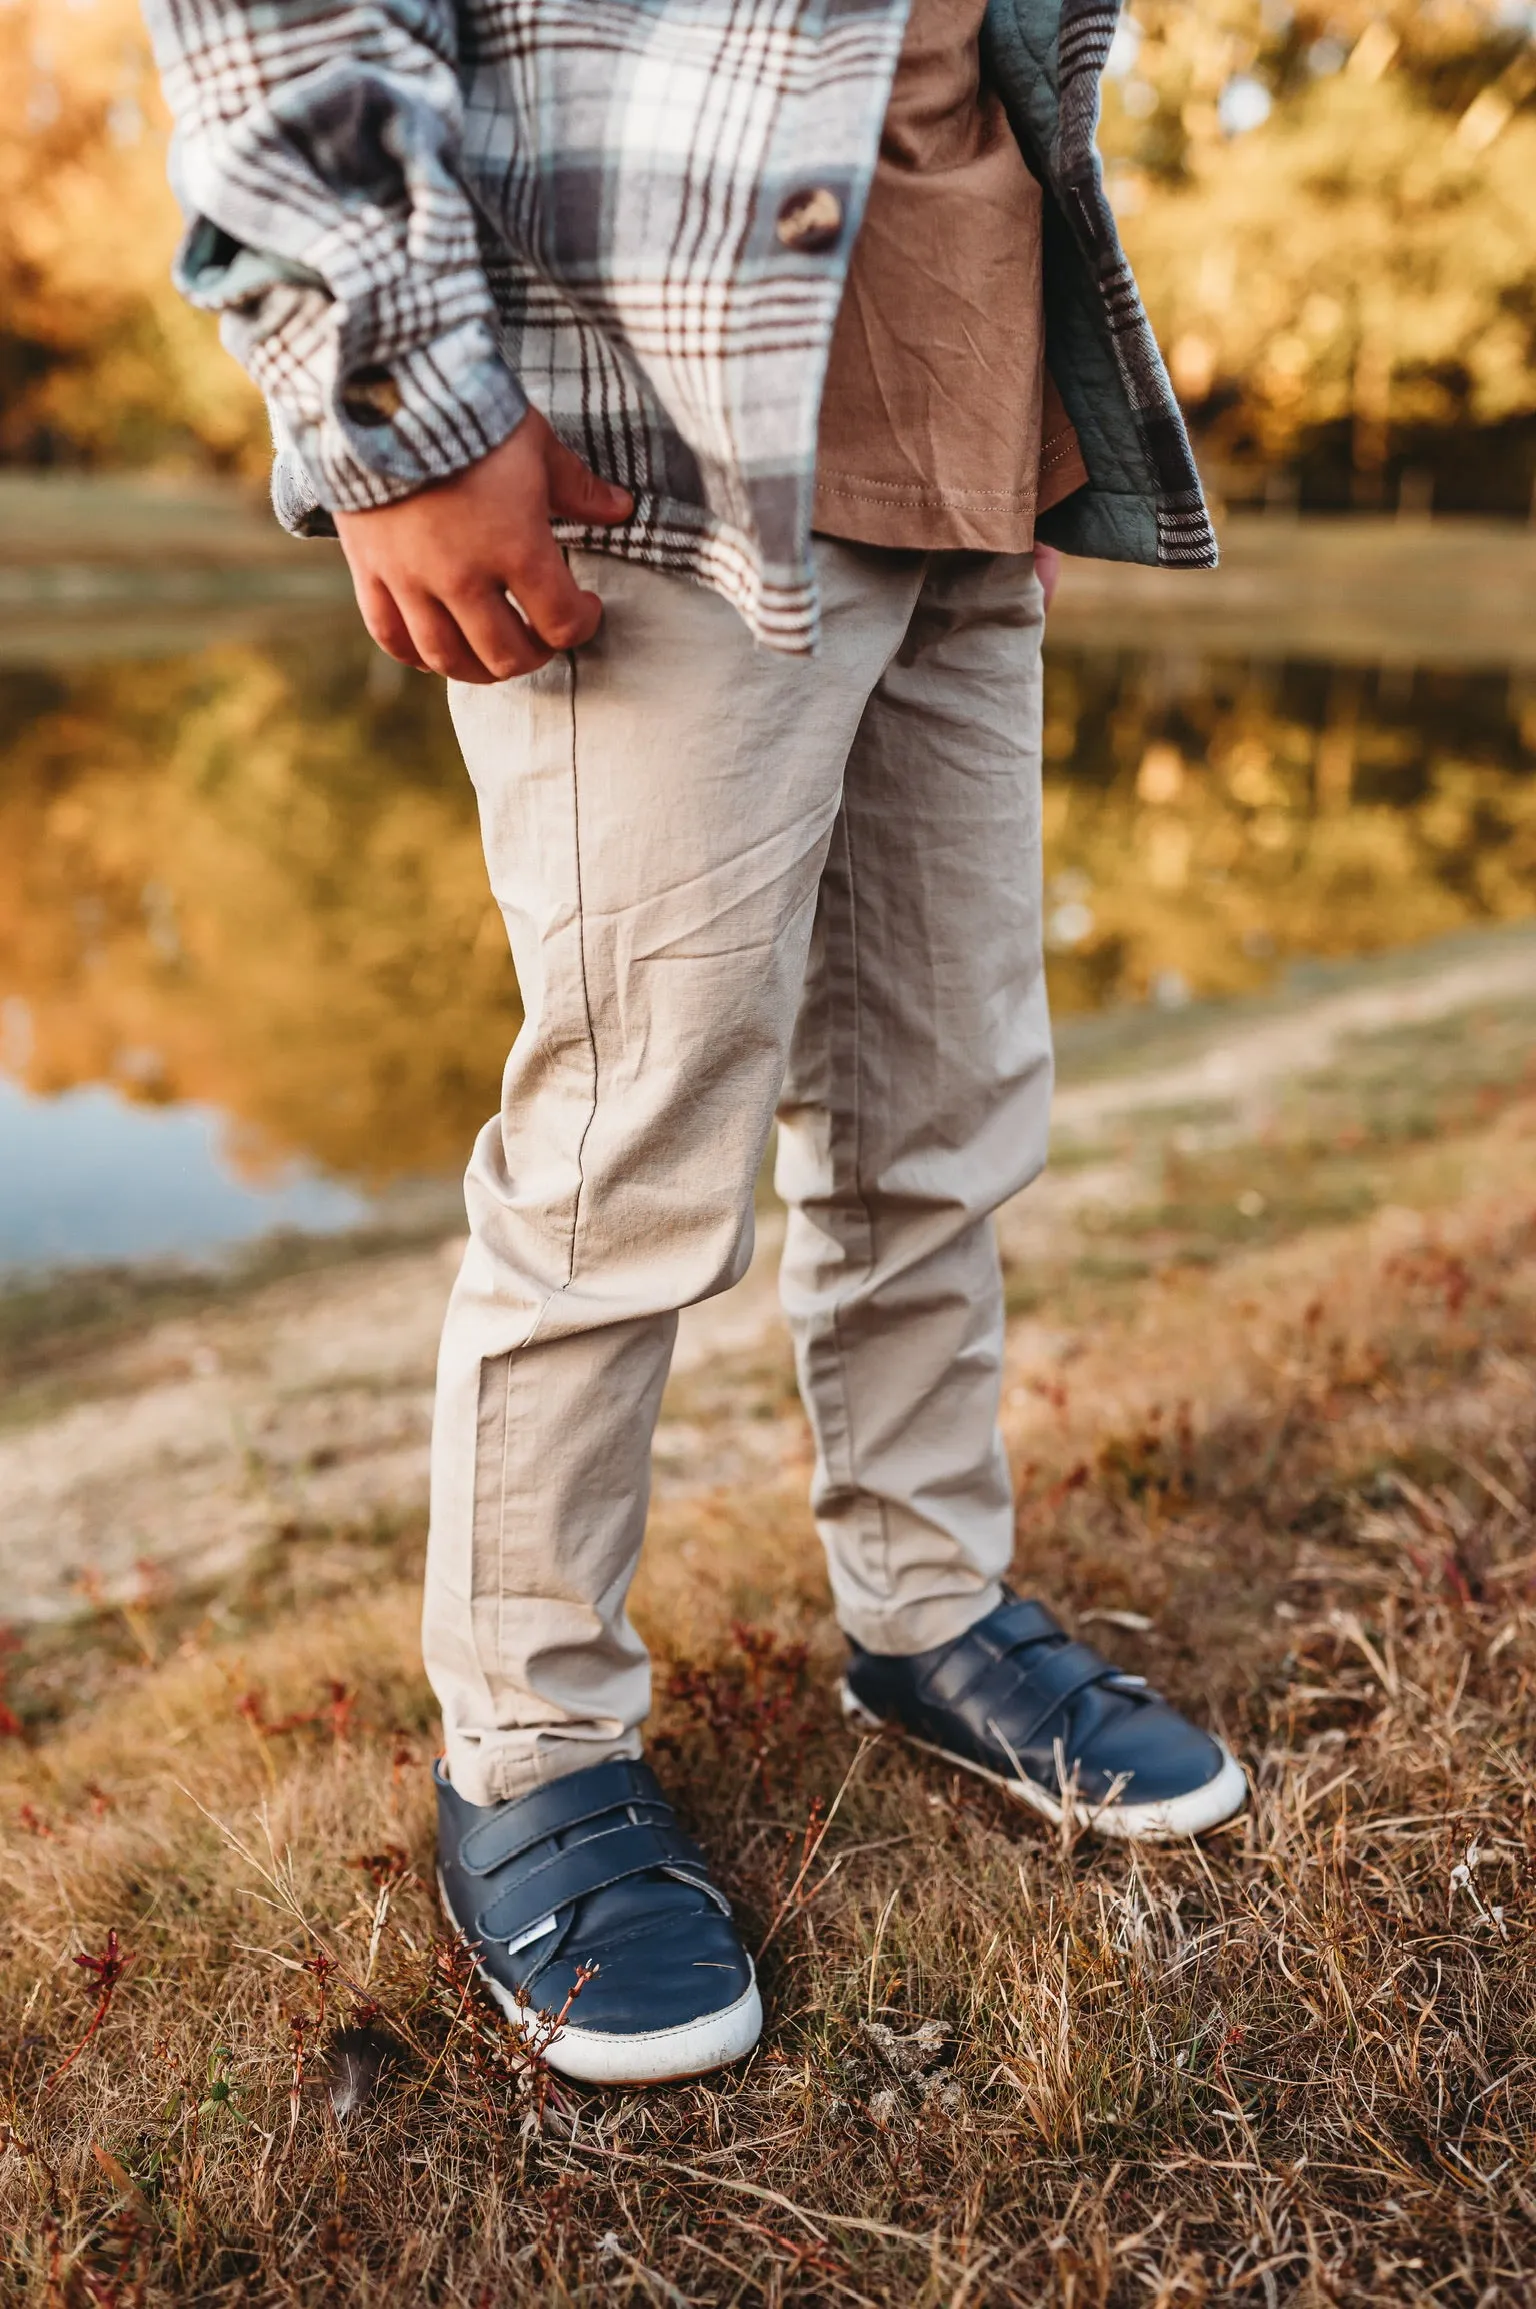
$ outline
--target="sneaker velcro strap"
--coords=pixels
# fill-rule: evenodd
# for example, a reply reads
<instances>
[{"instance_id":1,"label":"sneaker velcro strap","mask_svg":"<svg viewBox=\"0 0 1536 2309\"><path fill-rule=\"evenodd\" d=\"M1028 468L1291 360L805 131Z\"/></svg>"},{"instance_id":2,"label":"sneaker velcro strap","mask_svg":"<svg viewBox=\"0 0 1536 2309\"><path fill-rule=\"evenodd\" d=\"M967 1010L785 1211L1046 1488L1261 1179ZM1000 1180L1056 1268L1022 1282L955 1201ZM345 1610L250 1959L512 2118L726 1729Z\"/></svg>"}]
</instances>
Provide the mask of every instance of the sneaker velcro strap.
<instances>
[{"instance_id":1,"label":"sneaker velcro strap","mask_svg":"<svg viewBox=\"0 0 1536 2309\"><path fill-rule=\"evenodd\" d=\"M999 1656L1017 1647L1064 1634L1062 1625L1045 1606L1035 1600L1013 1597L979 1627L970 1631L973 1637Z\"/></svg>"},{"instance_id":2,"label":"sneaker velcro strap","mask_svg":"<svg viewBox=\"0 0 1536 2309\"><path fill-rule=\"evenodd\" d=\"M512 1802L500 1805L466 1833L459 1847L459 1863L472 1875L487 1876L553 1835L601 1817L605 1813L639 1807L655 1825L664 1826L671 1820L671 1809L649 1765L637 1759L612 1759L558 1779Z\"/></svg>"},{"instance_id":3,"label":"sneaker velcro strap","mask_svg":"<svg viewBox=\"0 0 1536 2309\"><path fill-rule=\"evenodd\" d=\"M497 1887L497 1896L477 1919L477 1931L491 1941L510 1941L553 1912L623 1880L660 1869L687 1879L728 1913L724 1898L709 1882L707 1864L700 1849L678 1828L626 1823L556 1851L530 1865L515 1868L510 1881Z\"/></svg>"},{"instance_id":4,"label":"sneaker velcro strap","mask_svg":"<svg viewBox=\"0 0 1536 2309\"><path fill-rule=\"evenodd\" d=\"M945 1650L924 1680L924 1694L945 1707L957 1707L966 1701L975 1685L1012 1652L1049 1639L1059 1639L1066 1633L1045 1607L1028 1599L1013 1599Z\"/></svg>"},{"instance_id":5,"label":"sneaker velcro strap","mask_svg":"<svg viewBox=\"0 0 1536 2309\"><path fill-rule=\"evenodd\" d=\"M1051 1716L1079 1692L1118 1672L1111 1663L1086 1644L1071 1642L1044 1653L1021 1672L1018 1702L1033 1712L1017 1732L1004 1725L1009 1737L1021 1750L1035 1739Z\"/></svg>"}]
</instances>

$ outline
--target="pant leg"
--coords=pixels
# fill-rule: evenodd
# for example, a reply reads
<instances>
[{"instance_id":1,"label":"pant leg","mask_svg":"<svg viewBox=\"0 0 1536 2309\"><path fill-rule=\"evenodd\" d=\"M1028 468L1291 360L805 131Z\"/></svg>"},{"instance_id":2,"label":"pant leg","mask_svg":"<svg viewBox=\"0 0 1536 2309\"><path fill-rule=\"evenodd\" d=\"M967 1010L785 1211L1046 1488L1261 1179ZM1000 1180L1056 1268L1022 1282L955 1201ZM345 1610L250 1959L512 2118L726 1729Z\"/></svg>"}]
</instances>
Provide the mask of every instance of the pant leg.
<instances>
[{"instance_id":1,"label":"pant leg","mask_svg":"<svg viewBox=\"0 0 1536 2309\"><path fill-rule=\"evenodd\" d=\"M579 571L606 601L599 639L522 682L450 690L454 721L478 795L487 861L516 962L526 1017L506 1069L501 1110L479 1136L466 1182L471 1239L445 1322L434 1427L424 1646L455 1784L471 1802L490 1802L609 1756L634 1753L649 1700L649 1666L625 1608L648 1505L650 1440L681 1306L730 1285L751 1256L753 1189L783 1072L844 765L868 697L905 629L923 576L921 559L830 548L822 558L826 642L816 660L790 660L752 645L736 614L709 591L646 569L595 560Z\"/></svg>"},{"instance_id":2,"label":"pant leg","mask_svg":"<svg viewBox=\"0 0 1536 2309\"><path fill-rule=\"evenodd\" d=\"M1029 557L934 555L905 640L870 699L854 743L819 900L810 966L781 1109L777 1183L790 1209L781 1285L816 1446L813 1498L841 1624L866 1647L885 1654L921 1650L953 1638L994 1606L1015 1540L1009 1471L997 1424L1003 1333L1002 1288L990 1214L1044 1164L1052 1070L1041 934L1040 761L1042 599Z\"/></svg>"}]
</instances>

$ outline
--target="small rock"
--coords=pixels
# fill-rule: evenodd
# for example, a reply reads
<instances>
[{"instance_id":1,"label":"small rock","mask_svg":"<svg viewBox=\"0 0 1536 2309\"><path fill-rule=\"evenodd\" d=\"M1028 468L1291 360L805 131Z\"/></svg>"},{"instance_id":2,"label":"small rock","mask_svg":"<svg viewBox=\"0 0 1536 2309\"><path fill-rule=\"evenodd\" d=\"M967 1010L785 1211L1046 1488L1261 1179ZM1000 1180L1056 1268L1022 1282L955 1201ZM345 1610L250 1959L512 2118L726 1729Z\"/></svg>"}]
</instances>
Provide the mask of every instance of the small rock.
<instances>
[{"instance_id":1,"label":"small rock","mask_svg":"<svg viewBox=\"0 0 1536 2309\"><path fill-rule=\"evenodd\" d=\"M913 2031L902 2035L881 2022L865 2021L861 2024L863 2032L888 2064L901 2078L918 2080L939 2064L946 2064L953 2058L954 2046L943 2023L929 2019Z\"/></svg>"}]
</instances>

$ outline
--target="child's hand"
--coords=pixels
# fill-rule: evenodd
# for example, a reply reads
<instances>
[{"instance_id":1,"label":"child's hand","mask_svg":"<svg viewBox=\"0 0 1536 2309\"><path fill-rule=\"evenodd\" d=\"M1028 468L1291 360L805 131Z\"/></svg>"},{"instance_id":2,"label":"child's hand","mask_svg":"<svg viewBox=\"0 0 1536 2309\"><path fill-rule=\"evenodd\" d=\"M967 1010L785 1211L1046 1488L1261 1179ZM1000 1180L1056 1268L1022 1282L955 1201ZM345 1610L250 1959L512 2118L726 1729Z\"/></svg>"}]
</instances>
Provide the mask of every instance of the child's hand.
<instances>
[{"instance_id":1,"label":"child's hand","mask_svg":"<svg viewBox=\"0 0 1536 2309\"><path fill-rule=\"evenodd\" d=\"M600 479L556 437L542 416L531 410L508 438L483 459L449 479L386 507L334 516L364 622L379 647L406 664L470 683L491 683L534 671L554 654L592 639L601 618L600 600L577 586L549 527L554 515L588 524L614 524L629 517L634 504L629 492Z\"/></svg>"}]
</instances>

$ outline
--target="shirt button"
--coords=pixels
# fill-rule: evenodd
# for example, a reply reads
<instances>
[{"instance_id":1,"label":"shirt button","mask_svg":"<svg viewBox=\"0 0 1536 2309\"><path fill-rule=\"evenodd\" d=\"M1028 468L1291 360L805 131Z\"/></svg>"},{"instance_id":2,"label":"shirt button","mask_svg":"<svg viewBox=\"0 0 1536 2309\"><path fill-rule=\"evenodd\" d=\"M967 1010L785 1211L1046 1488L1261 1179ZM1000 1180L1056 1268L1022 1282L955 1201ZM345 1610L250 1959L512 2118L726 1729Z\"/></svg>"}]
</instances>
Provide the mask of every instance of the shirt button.
<instances>
[{"instance_id":1,"label":"shirt button","mask_svg":"<svg viewBox=\"0 0 1536 2309\"><path fill-rule=\"evenodd\" d=\"M389 423L403 405L403 397L398 384L388 368L382 365L370 365L352 372L345 382L339 398L342 411L352 423L364 428L378 427Z\"/></svg>"},{"instance_id":2,"label":"shirt button","mask_svg":"<svg viewBox=\"0 0 1536 2309\"><path fill-rule=\"evenodd\" d=\"M776 234L781 244L796 253L811 254L820 253L832 247L841 232L844 214L842 202L836 193L825 187L812 187L795 192L784 201L777 215Z\"/></svg>"}]
</instances>

